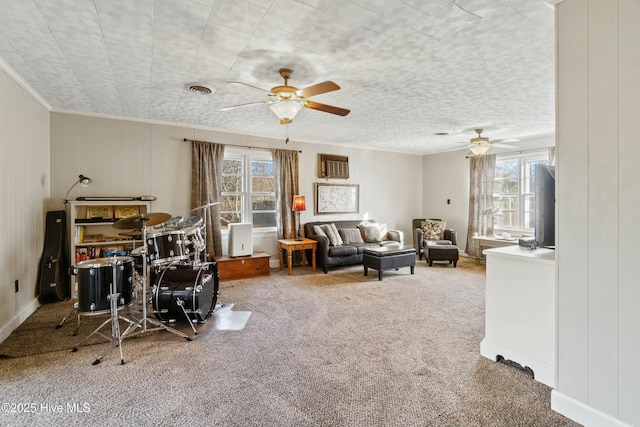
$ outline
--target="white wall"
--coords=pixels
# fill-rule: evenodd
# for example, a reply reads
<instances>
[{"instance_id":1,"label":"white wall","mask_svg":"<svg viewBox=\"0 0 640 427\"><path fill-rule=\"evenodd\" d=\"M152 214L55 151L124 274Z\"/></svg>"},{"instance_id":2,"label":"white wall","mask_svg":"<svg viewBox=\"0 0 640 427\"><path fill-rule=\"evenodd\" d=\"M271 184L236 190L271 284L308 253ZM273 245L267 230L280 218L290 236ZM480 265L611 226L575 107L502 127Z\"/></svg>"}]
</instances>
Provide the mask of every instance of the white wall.
<instances>
[{"instance_id":1,"label":"white wall","mask_svg":"<svg viewBox=\"0 0 640 427\"><path fill-rule=\"evenodd\" d=\"M300 150L300 192L307 198L307 210L301 214L301 223L317 220L336 220L370 218L387 223L389 228L403 230L410 237L411 219L422 210L422 160L418 155L360 149L338 145L316 144L291 141L286 145L282 139L273 139L178 126L149 123L54 112L51 116L51 137L52 205L58 203L79 174L85 174L94 180L88 188L76 187L70 195L70 200L80 196L129 196L152 195L158 197L151 205L152 212L165 212L175 216L189 217L199 213L190 212L191 174L191 145L184 138L238 145ZM318 152L349 156L350 176L349 180L330 180L336 183L354 183L360 186L359 214L314 215L313 183L327 181L316 177ZM275 233L254 235L254 250L272 253L272 265L278 258ZM223 248L226 253L227 245L223 240Z\"/></svg>"},{"instance_id":2,"label":"white wall","mask_svg":"<svg viewBox=\"0 0 640 427\"><path fill-rule=\"evenodd\" d=\"M552 395L552 408L587 426L640 425L640 365L637 358L640 353L640 266L638 262L640 234L637 215L640 208L640 148L637 123L640 116L640 3L636 0L565 0L557 6L558 80L557 177L558 259L558 323L557 388Z\"/></svg>"},{"instance_id":3,"label":"white wall","mask_svg":"<svg viewBox=\"0 0 640 427\"><path fill-rule=\"evenodd\" d=\"M451 228L457 231L458 248L464 252L466 242L469 206L470 173L469 161L465 156L465 150L423 156L423 203L421 215L415 217L424 218L439 218L447 221L447 228ZM446 204L449 199L451 204Z\"/></svg>"},{"instance_id":4,"label":"white wall","mask_svg":"<svg viewBox=\"0 0 640 427\"><path fill-rule=\"evenodd\" d=\"M46 212L44 202L49 196L49 112L10 77L0 69L0 142L1 146L0 165L0 276L0 342L4 339L39 306L36 297L37 274L40 258L43 247ZM14 281L19 280L19 292L15 294Z\"/></svg>"}]
</instances>

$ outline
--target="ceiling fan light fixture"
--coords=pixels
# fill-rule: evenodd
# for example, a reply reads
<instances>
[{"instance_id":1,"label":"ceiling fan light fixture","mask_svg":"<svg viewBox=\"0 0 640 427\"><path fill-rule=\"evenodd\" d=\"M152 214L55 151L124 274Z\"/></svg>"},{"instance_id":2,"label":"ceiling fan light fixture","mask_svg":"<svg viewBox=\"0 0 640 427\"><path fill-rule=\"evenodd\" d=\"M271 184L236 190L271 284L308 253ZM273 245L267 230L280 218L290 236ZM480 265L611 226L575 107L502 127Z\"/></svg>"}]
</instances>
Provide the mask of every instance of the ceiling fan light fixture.
<instances>
[{"instance_id":1,"label":"ceiling fan light fixture","mask_svg":"<svg viewBox=\"0 0 640 427\"><path fill-rule=\"evenodd\" d=\"M282 100L283 101L271 103L269 107L271 111L273 111L280 120L281 124L290 123L295 116L302 108L301 103L296 101Z\"/></svg>"},{"instance_id":2,"label":"ceiling fan light fixture","mask_svg":"<svg viewBox=\"0 0 640 427\"><path fill-rule=\"evenodd\" d=\"M475 155L482 155L486 153L490 147L489 145L476 145L472 147L471 146L470 151Z\"/></svg>"}]
</instances>

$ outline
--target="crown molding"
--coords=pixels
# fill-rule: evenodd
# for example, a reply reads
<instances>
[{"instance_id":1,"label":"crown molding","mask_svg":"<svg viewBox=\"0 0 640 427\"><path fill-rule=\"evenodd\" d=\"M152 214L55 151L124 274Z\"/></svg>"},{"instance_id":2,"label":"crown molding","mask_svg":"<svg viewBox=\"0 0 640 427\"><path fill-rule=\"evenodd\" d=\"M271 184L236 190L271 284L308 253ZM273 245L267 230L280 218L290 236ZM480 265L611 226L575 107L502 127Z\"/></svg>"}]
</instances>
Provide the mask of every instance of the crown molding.
<instances>
[{"instance_id":1,"label":"crown molding","mask_svg":"<svg viewBox=\"0 0 640 427\"><path fill-rule=\"evenodd\" d=\"M34 99L46 109L49 111L52 111L52 106L30 85L26 81L7 63L0 56L0 70L2 70Z\"/></svg>"}]
</instances>

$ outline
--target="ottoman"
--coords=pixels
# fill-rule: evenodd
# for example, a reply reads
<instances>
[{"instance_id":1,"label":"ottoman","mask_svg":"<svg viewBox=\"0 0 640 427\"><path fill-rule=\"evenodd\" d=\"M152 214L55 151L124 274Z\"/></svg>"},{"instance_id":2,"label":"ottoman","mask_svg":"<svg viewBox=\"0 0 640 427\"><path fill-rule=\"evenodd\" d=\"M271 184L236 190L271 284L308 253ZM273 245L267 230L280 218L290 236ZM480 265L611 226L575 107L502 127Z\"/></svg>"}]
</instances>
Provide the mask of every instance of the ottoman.
<instances>
[{"instance_id":1,"label":"ottoman","mask_svg":"<svg viewBox=\"0 0 640 427\"><path fill-rule=\"evenodd\" d=\"M393 247L381 247L377 248L366 248L363 252L363 258L364 276L368 276L368 269L371 268L378 270L378 280L382 281L383 270L388 269L398 269L401 267L410 267L411 274L414 274L414 270L416 259L416 250L412 247L403 248Z\"/></svg>"},{"instance_id":2,"label":"ottoman","mask_svg":"<svg viewBox=\"0 0 640 427\"><path fill-rule=\"evenodd\" d=\"M451 264L453 264L454 269L457 265L457 262L459 258L459 250L457 246L448 244L439 244L436 242L427 242L425 250L425 257L431 267L434 261L447 261Z\"/></svg>"}]
</instances>

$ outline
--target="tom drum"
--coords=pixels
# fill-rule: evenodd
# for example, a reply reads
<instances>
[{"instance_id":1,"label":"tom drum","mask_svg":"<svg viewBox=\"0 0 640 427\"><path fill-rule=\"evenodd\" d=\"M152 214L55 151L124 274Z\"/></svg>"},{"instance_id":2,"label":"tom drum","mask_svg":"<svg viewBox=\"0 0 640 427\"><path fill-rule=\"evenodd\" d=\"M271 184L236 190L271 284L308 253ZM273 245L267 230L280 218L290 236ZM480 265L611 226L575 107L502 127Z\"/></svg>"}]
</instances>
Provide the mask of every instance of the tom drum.
<instances>
[{"instance_id":1,"label":"tom drum","mask_svg":"<svg viewBox=\"0 0 640 427\"><path fill-rule=\"evenodd\" d=\"M147 255L151 266L166 265L178 261L188 259L188 254L186 253L184 232L181 230L152 234L147 236Z\"/></svg>"}]
</instances>

